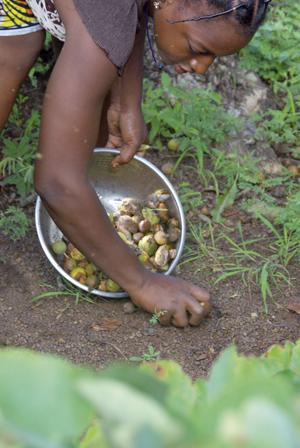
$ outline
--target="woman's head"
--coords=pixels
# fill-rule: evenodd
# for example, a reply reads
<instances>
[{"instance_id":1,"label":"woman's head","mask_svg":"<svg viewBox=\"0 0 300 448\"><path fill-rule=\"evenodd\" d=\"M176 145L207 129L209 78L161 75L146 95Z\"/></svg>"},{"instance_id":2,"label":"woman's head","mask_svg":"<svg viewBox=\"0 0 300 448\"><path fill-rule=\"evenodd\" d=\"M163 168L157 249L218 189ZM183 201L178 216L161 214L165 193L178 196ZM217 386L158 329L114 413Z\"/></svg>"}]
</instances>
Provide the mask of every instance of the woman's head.
<instances>
[{"instance_id":1,"label":"woman's head","mask_svg":"<svg viewBox=\"0 0 300 448\"><path fill-rule=\"evenodd\" d=\"M194 71L198 73L204 73L216 57L235 53L248 44L265 17L270 0L156 0L154 4L154 25L156 42L162 58L166 63L175 64L178 72Z\"/></svg>"}]
</instances>

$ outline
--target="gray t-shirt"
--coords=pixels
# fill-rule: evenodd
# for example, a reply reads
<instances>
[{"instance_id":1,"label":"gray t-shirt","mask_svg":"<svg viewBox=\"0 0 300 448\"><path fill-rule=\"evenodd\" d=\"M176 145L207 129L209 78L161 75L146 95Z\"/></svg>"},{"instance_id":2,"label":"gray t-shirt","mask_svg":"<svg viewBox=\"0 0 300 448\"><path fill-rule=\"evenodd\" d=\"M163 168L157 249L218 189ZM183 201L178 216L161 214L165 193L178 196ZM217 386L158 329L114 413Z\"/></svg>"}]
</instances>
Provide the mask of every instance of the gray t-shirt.
<instances>
[{"instance_id":1,"label":"gray t-shirt","mask_svg":"<svg viewBox=\"0 0 300 448\"><path fill-rule=\"evenodd\" d=\"M74 3L89 33L93 39L106 53L111 61L119 68L123 67L127 61L129 57L133 47L138 26L138 21L147 0L74 0Z\"/></svg>"},{"instance_id":2,"label":"gray t-shirt","mask_svg":"<svg viewBox=\"0 0 300 448\"><path fill-rule=\"evenodd\" d=\"M103 49L112 63L122 70L128 59L132 51L138 26L139 19L148 0L73 0L76 8L88 32L99 47ZM53 0L26 0L37 19L42 26L54 36L60 40L64 41L65 37L65 29L54 4Z\"/></svg>"}]
</instances>

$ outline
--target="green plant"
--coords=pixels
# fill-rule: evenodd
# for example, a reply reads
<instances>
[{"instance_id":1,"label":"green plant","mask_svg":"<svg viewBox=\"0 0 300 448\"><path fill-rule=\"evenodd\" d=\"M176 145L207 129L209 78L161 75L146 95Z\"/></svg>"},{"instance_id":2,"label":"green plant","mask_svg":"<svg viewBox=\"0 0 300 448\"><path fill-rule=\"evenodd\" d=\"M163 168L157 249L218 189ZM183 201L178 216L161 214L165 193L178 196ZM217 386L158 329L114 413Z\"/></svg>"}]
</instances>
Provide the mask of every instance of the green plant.
<instances>
[{"instance_id":1,"label":"green plant","mask_svg":"<svg viewBox=\"0 0 300 448\"><path fill-rule=\"evenodd\" d=\"M298 185L293 180L288 170L283 169L281 173L276 175L266 175L260 166L260 160L252 155L245 155L241 156L234 151L228 154L216 149L212 150L212 160L213 168L209 173L213 174L216 201L214 209L212 212L212 217L215 222L221 222L222 218L222 214L226 208L234 203L254 215L261 211L272 218L280 214L283 208L278 206L276 200L272 195L272 189L279 186L284 189L286 194L294 192ZM246 195L248 199L242 199ZM242 200L238 201L241 196Z\"/></svg>"},{"instance_id":2,"label":"green plant","mask_svg":"<svg viewBox=\"0 0 300 448\"><path fill-rule=\"evenodd\" d=\"M150 325L154 325L153 326L158 324L160 320L160 318L164 316L166 313L166 311L160 311L153 313L153 314L149 321Z\"/></svg>"},{"instance_id":3,"label":"green plant","mask_svg":"<svg viewBox=\"0 0 300 448\"><path fill-rule=\"evenodd\" d=\"M28 76L30 80L32 86L36 89L38 82L37 76L40 74L45 74L50 70L51 66L51 61L50 63L46 63L42 58L43 57L39 57L34 65L29 72ZM52 40L52 36L47 32L44 44L44 47L43 51L49 52L51 49Z\"/></svg>"},{"instance_id":4,"label":"green plant","mask_svg":"<svg viewBox=\"0 0 300 448\"><path fill-rule=\"evenodd\" d=\"M281 229L277 229L270 221L261 214L258 214L258 218L268 229L272 233L274 237L274 241L270 244L270 248L275 252L281 264L285 267L287 267L293 258L300 256L300 247L299 228L297 228L295 232L290 229L294 222L290 221L284 223ZM299 222L299 215L297 220Z\"/></svg>"},{"instance_id":5,"label":"green plant","mask_svg":"<svg viewBox=\"0 0 300 448\"><path fill-rule=\"evenodd\" d=\"M286 249L283 247L281 252L278 251L275 243L273 247L266 238L259 238L248 240L244 240L242 228L240 225L239 230L241 242L239 243L229 236L223 233L219 238L227 242L232 254L224 258L222 262L223 271L216 280L215 284L235 276L240 276L246 287L249 283L254 282L259 286L263 302L264 310L268 314L268 299L273 297L272 289L274 285L279 286L279 283L284 282L288 284L290 283L289 273L286 268L286 258L282 259L286 254ZM265 225L265 218L262 218ZM264 247L261 253L261 247Z\"/></svg>"},{"instance_id":6,"label":"green plant","mask_svg":"<svg viewBox=\"0 0 300 448\"><path fill-rule=\"evenodd\" d=\"M300 54L298 49L300 36L299 26L300 16L300 4L292 0L285 0L277 3L266 22L259 31L248 47L241 52L241 62L246 68L255 69L260 76L272 85L275 93L279 93L276 99L279 107L256 116L255 120L259 123L259 127L256 138L268 140L271 144L284 143L296 147L300 139L300 127L299 123L300 105Z\"/></svg>"},{"instance_id":7,"label":"green plant","mask_svg":"<svg viewBox=\"0 0 300 448\"><path fill-rule=\"evenodd\" d=\"M179 148L180 154L177 161L177 166L187 156L191 156L195 158L200 176L205 178L204 167L204 154L209 152L211 146L222 143L226 140L228 134L233 133L238 127L238 120L232 115L226 112L222 105L221 96L213 91L199 88L186 89L182 87L173 85L169 76L164 73L161 77L161 82L160 86L154 88L153 83L147 79L145 83L145 99L143 109L146 123L150 125L150 129L149 138L153 145L162 148L162 143L161 139L167 139L176 138L179 144Z\"/></svg>"},{"instance_id":8,"label":"green plant","mask_svg":"<svg viewBox=\"0 0 300 448\"><path fill-rule=\"evenodd\" d=\"M300 196L296 186L287 175L260 179L261 172L253 165L250 172L247 163L238 163L233 154L225 160L224 155L220 155L214 162L214 171L222 183L222 177L226 177L225 191L217 193L216 204L212 212L212 219L207 230L203 225L190 224L190 234L189 244L185 252L182 264L199 260L204 260L215 272L221 271L215 282L219 283L233 277L239 276L247 287L252 283L257 284L260 289L265 311L268 312L268 301L273 295L272 291L282 283L290 284L290 277L287 269L292 261L300 260ZM245 240L243 234L242 225L237 225L238 235L229 236L228 230L222 231L215 235L214 222L220 222L224 209L238 198L240 191L250 193L253 198L239 203L240 207L250 213L263 225L265 237ZM285 207L279 205L267 190L279 185L286 188L286 193L291 192ZM224 251L224 241L227 245ZM222 189L219 184L218 190Z\"/></svg>"},{"instance_id":9,"label":"green plant","mask_svg":"<svg viewBox=\"0 0 300 448\"><path fill-rule=\"evenodd\" d=\"M259 185L262 181L262 173L259 167L259 159L251 154L240 155L233 147L231 153L229 153L215 149L212 152L213 173L222 180L228 181L227 182L226 186L230 186L237 179L238 183L237 186L242 190L254 185Z\"/></svg>"},{"instance_id":10,"label":"green plant","mask_svg":"<svg viewBox=\"0 0 300 448\"><path fill-rule=\"evenodd\" d=\"M264 201L255 201L242 204L246 210L251 210L258 220L262 222L272 235L273 239L269 246L274 253L276 253L278 258L283 266L287 267L292 260L300 257L300 192L295 192L289 196L285 207L275 205L271 205ZM271 218L274 223L271 222Z\"/></svg>"},{"instance_id":11,"label":"green plant","mask_svg":"<svg viewBox=\"0 0 300 448\"><path fill-rule=\"evenodd\" d=\"M30 80L31 84L34 88L37 88L38 84L38 75L43 75L47 73L50 69L50 64L45 62L40 58L39 57L35 64L31 69L29 72L28 76Z\"/></svg>"},{"instance_id":12,"label":"green plant","mask_svg":"<svg viewBox=\"0 0 300 448\"><path fill-rule=\"evenodd\" d=\"M182 261L178 264L180 268L187 263L199 262L200 266L195 270L196 274L199 270L203 270L203 260L205 260L207 265L214 270L219 268L221 261L221 254L216 245L214 229L211 223L205 225L193 223L189 221L188 223L187 246L186 246Z\"/></svg>"},{"instance_id":13,"label":"green plant","mask_svg":"<svg viewBox=\"0 0 300 448\"><path fill-rule=\"evenodd\" d=\"M24 122L24 120L22 116L22 110L28 100L28 96L21 94L23 93L19 93L18 97L17 97L9 116L8 121L5 128L4 129L0 134L0 142L4 136L6 136L11 129L18 130L23 126Z\"/></svg>"},{"instance_id":14,"label":"green plant","mask_svg":"<svg viewBox=\"0 0 300 448\"><path fill-rule=\"evenodd\" d=\"M220 223L222 220L222 216L225 209L234 204L240 192L250 190L252 191L262 184L262 174L260 169L258 166L259 160L251 155L246 155L242 156L234 151L226 153L215 148L212 152L212 159L213 169L209 173L213 180L215 189L216 197L215 205L212 211L212 218L214 222Z\"/></svg>"},{"instance_id":15,"label":"green plant","mask_svg":"<svg viewBox=\"0 0 300 448\"><path fill-rule=\"evenodd\" d=\"M278 84L290 85L294 89L297 83L300 83L300 58L298 48L300 37L299 25L300 15L300 5L292 0L281 0L270 13L267 21L260 29L253 40L241 53L241 60L243 65L247 68L256 70L262 78L270 82L278 88Z\"/></svg>"},{"instance_id":16,"label":"green plant","mask_svg":"<svg viewBox=\"0 0 300 448\"><path fill-rule=\"evenodd\" d=\"M130 361L135 362L152 361L158 359L160 355L160 351L157 351L154 346L150 345L148 347L148 351L144 353L144 354L140 356L136 356L130 357Z\"/></svg>"},{"instance_id":17,"label":"green plant","mask_svg":"<svg viewBox=\"0 0 300 448\"><path fill-rule=\"evenodd\" d=\"M212 169L206 169L206 181L211 183L210 189L215 192L215 204L211 214L212 221L218 223L222 222L222 215L226 208L234 204L240 192L249 190L255 192L263 197L267 196L266 189L270 187L270 181L265 179L263 174L259 166L259 160L251 155L240 156L235 150L229 153L213 148L211 151L211 157ZM184 182L179 185L179 194L185 210L196 208L203 204L202 194L198 191L194 191L188 182ZM282 184L283 178L278 179L278 184ZM208 223L211 219L207 218ZM289 174L285 177L289 178Z\"/></svg>"},{"instance_id":18,"label":"green plant","mask_svg":"<svg viewBox=\"0 0 300 448\"><path fill-rule=\"evenodd\" d=\"M4 447L21 448L138 448L146 447L165 448L240 448L298 448L300 429L299 409L300 387L300 342L271 347L263 357L239 356L233 346L225 350L214 364L207 379L198 378L194 383L175 362L163 360L137 366L125 364L111 366L100 372L93 372L53 356L14 348L0 349L0 445Z\"/></svg>"},{"instance_id":19,"label":"green plant","mask_svg":"<svg viewBox=\"0 0 300 448\"><path fill-rule=\"evenodd\" d=\"M61 287L58 291L53 285L43 284L41 286L51 290L49 290L37 295L32 298L32 301L36 302L44 299L62 297L69 297L74 299L76 305L83 301L94 304L94 299L92 295L82 291L77 287L72 284L65 279L61 279Z\"/></svg>"},{"instance_id":20,"label":"green plant","mask_svg":"<svg viewBox=\"0 0 300 448\"><path fill-rule=\"evenodd\" d=\"M300 140L300 128L299 124L300 110L297 106L294 98L289 89L286 88L287 94L283 108L279 109L270 109L261 114L253 115L253 120L259 124L255 136L258 139L267 141L271 144L287 144L296 147ZM300 90L300 82L299 84L299 92Z\"/></svg>"},{"instance_id":21,"label":"green plant","mask_svg":"<svg viewBox=\"0 0 300 448\"><path fill-rule=\"evenodd\" d=\"M299 243L300 239L300 192L296 191L289 196L288 200L286 205L277 216L276 223L279 224L284 225L288 231L295 233Z\"/></svg>"},{"instance_id":22,"label":"green plant","mask_svg":"<svg viewBox=\"0 0 300 448\"><path fill-rule=\"evenodd\" d=\"M25 124L25 128L23 133L20 137L12 138L6 137L4 134L3 141L3 157L0 163L0 174L5 177L2 182L5 185L16 185L17 193L23 198L33 190L33 164L36 157L36 152L39 130L40 116L37 111L33 111Z\"/></svg>"},{"instance_id":23,"label":"green plant","mask_svg":"<svg viewBox=\"0 0 300 448\"><path fill-rule=\"evenodd\" d=\"M0 230L7 236L12 240L15 241L19 239L24 237L27 233L29 229L30 223L26 215L22 209L14 206L9 206L6 211L0 213Z\"/></svg>"},{"instance_id":24,"label":"green plant","mask_svg":"<svg viewBox=\"0 0 300 448\"><path fill-rule=\"evenodd\" d=\"M181 202L185 212L188 210L197 208L203 204L203 201L201 192L197 191L194 190L191 186L189 182L185 181L186 182L181 182L179 185L179 194Z\"/></svg>"}]
</instances>

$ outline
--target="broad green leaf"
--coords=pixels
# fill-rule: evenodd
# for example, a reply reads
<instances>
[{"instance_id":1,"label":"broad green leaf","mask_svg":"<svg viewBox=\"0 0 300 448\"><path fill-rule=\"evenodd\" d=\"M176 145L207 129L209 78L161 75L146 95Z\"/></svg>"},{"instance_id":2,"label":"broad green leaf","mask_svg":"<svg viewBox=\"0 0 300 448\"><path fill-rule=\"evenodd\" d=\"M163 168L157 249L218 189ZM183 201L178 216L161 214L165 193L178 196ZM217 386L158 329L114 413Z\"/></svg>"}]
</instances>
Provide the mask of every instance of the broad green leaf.
<instances>
[{"instance_id":1,"label":"broad green leaf","mask_svg":"<svg viewBox=\"0 0 300 448\"><path fill-rule=\"evenodd\" d=\"M187 417L192 412L196 399L196 394L191 379L184 373L182 368L178 364L173 361L166 360L162 360L154 363L142 365L140 368L145 371L151 371L168 386L166 401L166 405L171 412L176 415L182 417Z\"/></svg>"},{"instance_id":2,"label":"broad green leaf","mask_svg":"<svg viewBox=\"0 0 300 448\"><path fill-rule=\"evenodd\" d=\"M217 199L215 208L212 212L212 216L214 221L218 223L219 222L221 221L222 215L225 209L234 203L238 190L237 185L238 178L236 178L230 188L221 196Z\"/></svg>"},{"instance_id":3,"label":"broad green leaf","mask_svg":"<svg viewBox=\"0 0 300 448\"><path fill-rule=\"evenodd\" d=\"M130 448L165 448L166 446L161 435L154 431L148 426L146 427L141 427L137 432L135 436L133 444Z\"/></svg>"},{"instance_id":4,"label":"broad green leaf","mask_svg":"<svg viewBox=\"0 0 300 448\"><path fill-rule=\"evenodd\" d=\"M160 403L165 403L167 394L167 385L163 383L156 378L151 373L151 369L143 369L143 363L139 369L136 366L120 364L115 364L105 369L105 371L101 372L101 378L106 378L112 380L116 380L128 385L141 392L151 396L152 398ZM155 366L157 363L151 363L150 364ZM144 365L148 366L148 362Z\"/></svg>"},{"instance_id":5,"label":"broad green leaf","mask_svg":"<svg viewBox=\"0 0 300 448\"><path fill-rule=\"evenodd\" d=\"M87 375L85 371L75 367L61 359L24 350L14 349L5 349L0 351L0 426L30 445L30 448L49 447L65 447L75 438L80 436L91 420L92 412L91 408L80 396L76 390L75 383L80 377Z\"/></svg>"},{"instance_id":6,"label":"broad green leaf","mask_svg":"<svg viewBox=\"0 0 300 448\"><path fill-rule=\"evenodd\" d=\"M206 382L204 378L199 378L194 382L193 386L196 393L197 398L197 402L202 401L206 398Z\"/></svg>"},{"instance_id":7,"label":"broad green leaf","mask_svg":"<svg viewBox=\"0 0 300 448\"><path fill-rule=\"evenodd\" d=\"M161 76L161 80L162 86L166 89L168 89L171 85L171 79L169 75L167 73L163 72Z\"/></svg>"},{"instance_id":8,"label":"broad green leaf","mask_svg":"<svg viewBox=\"0 0 300 448\"><path fill-rule=\"evenodd\" d=\"M270 374L275 374L290 368L291 359L293 350L293 343L288 342L283 346L275 345L270 348L264 356L263 360L270 370Z\"/></svg>"},{"instance_id":9,"label":"broad green leaf","mask_svg":"<svg viewBox=\"0 0 300 448\"><path fill-rule=\"evenodd\" d=\"M231 380L233 375L237 358L237 353L235 347L230 347L223 352L218 359L214 365L210 374L207 384L207 388L206 389L208 402L216 399L220 393L222 393L224 389Z\"/></svg>"},{"instance_id":10,"label":"broad green leaf","mask_svg":"<svg viewBox=\"0 0 300 448\"><path fill-rule=\"evenodd\" d=\"M294 347L293 349L291 361L290 368L292 371L293 372L300 377L300 340L298 340L298 341Z\"/></svg>"},{"instance_id":11,"label":"broad green leaf","mask_svg":"<svg viewBox=\"0 0 300 448\"><path fill-rule=\"evenodd\" d=\"M138 430L142 427L148 427L162 436L166 442L176 441L181 434L182 430L179 423L175 421L157 401L153 400L151 396L142 393L134 388L115 380L103 379L89 379L80 381L78 387L82 394L94 405L100 416L103 422L105 430L109 433L109 438L115 441L116 447L125 448L130 446Z\"/></svg>"},{"instance_id":12,"label":"broad green leaf","mask_svg":"<svg viewBox=\"0 0 300 448\"><path fill-rule=\"evenodd\" d=\"M217 432L219 441L227 444L231 447L266 448L299 448L299 436L292 415L289 415L271 402L266 400L253 398L243 404L242 408L238 411L225 411L221 418Z\"/></svg>"},{"instance_id":13,"label":"broad green leaf","mask_svg":"<svg viewBox=\"0 0 300 448\"><path fill-rule=\"evenodd\" d=\"M100 426L100 422L94 422L88 430L80 442L79 447L77 448L109 448L104 439L104 438L103 432Z\"/></svg>"},{"instance_id":14,"label":"broad green leaf","mask_svg":"<svg viewBox=\"0 0 300 448\"><path fill-rule=\"evenodd\" d=\"M171 361L161 361L136 367L125 365L116 365L103 372L94 375L55 357L16 349L5 349L0 352L0 448L197 448L299 448L300 341L296 344L286 343L284 347L274 345L264 357L238 356L235 347L227 348L214 364L208 380L200 379L193 383L176 363ZM99 413L99 420L95 420L95 413Z\"/></svg>"}]
</instances>

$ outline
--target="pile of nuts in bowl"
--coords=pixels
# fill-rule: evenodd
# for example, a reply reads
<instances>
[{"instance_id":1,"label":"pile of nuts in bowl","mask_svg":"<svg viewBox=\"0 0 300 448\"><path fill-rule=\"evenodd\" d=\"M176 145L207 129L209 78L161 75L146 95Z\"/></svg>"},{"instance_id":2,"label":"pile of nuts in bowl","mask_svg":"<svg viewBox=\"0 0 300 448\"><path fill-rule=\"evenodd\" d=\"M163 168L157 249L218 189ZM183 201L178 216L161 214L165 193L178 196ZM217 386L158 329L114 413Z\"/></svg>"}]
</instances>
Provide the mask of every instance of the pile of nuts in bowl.
<instances>
[{"instance_id":1,"label":"pile of nuts in bowl","mask_svg":"<svg viewBox=\"0 0 300 448\"><path fill-rule=\"evenodd\" d=\"M181 232L177 218L171 216L167 203L170 198L170 194L164 189L160 189L149 195L146 201L142 202L134 198L124 198L117 211L112 213L107 213L110 219L120 237L134 252L145 267L156 272L163 272L168 270L170 263L176 256L176 248ZM121 291L121 287L117 283L110 279L103 273L91 262L70 242L63 238L52 243L51 248L65 271L74 279L84 285L88 286L89 290L97 289L108 292L116 292Z\"/></svg>"}]
</instances>

